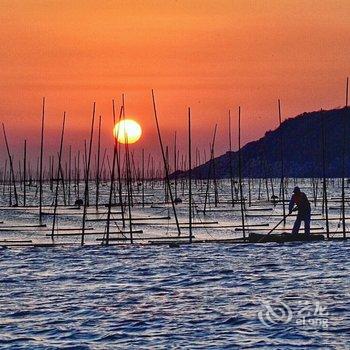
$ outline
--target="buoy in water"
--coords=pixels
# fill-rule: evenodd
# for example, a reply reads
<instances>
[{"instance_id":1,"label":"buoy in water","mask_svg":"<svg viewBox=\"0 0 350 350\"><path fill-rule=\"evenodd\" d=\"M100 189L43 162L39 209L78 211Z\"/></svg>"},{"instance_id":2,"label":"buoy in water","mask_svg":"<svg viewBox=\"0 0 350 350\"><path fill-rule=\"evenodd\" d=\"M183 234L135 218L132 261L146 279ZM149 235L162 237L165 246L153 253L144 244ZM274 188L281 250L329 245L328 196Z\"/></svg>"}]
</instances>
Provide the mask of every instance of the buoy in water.
<instances>
[{"instance_id":1,"label":"buoy in water","mask_svg":"<svg viewBox=\"0 0 350 350\"><path fill-rule=\"evenodd\" d=\"M182 203L182 199L178 197L174 199L174 203L175 205L180 204Z\"/></svg>"},{"instance_id":2,"label":"buoy in water","mask_svg":"<svg viewBox=\"0 0 350 350\"><path fill-rule=\"evenodd\" d=\"M75 201L75 205L78 206L82 206L83 204L83 200L82 199L78 199Z\"/></svg>"}]
</instances>

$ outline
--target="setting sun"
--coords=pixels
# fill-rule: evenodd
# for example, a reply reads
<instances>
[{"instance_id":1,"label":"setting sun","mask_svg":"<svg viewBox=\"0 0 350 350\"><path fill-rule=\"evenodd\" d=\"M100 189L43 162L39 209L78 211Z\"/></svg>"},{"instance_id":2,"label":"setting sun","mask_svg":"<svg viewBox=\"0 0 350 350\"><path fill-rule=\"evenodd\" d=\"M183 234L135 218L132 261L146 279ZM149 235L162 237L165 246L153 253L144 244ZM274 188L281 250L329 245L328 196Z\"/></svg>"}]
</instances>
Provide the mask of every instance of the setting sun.
<instances>
[{"instance_id":1,"label":"setting sun","mask_svg":"<svg viewBox=\"0 0 350 350\"><path fill-rule=\"evenodd\" d=\"M114 136L117 140L119 143L126 144L124 143L132 144L137 142L140 138L142 134L142 130L140 124L135 121L131 119L124 119L116 124L113 131Z\"/></svg>"}]
</instances>

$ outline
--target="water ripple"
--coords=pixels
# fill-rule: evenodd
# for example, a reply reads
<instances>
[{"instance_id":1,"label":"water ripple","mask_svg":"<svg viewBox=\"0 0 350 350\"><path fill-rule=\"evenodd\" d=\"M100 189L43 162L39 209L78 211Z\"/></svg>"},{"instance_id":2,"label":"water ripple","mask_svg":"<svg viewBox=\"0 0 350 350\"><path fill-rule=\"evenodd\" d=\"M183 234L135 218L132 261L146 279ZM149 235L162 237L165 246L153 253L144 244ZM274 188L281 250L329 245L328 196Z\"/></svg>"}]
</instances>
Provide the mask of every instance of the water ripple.
<instances>
[{"instance_id":1,"label":"water ripple","mask_svg":"<svg viewBox=\"0 0 350 350\"><path fill-rule=\"evenodd\" d=\"M314 244L256 245L239 246L221 245L182 246L178 249L163 247L70 247L53 249L37 248L0 250L0 347L4 349L78 349L175 348L208 349L227 348L276 349L349 348L350 316L349 290L349 243L323 243ZM293 318L288 322L272 320L272 324L264 324L259 317L259 310L269 316L264 309L264 302L274 303L283 302L293 313ZM301 324L297 321L298 313L317 303L328 323L326 328L313 323ZM317 317L311 314L314 323Z\"/></svg>"}]
</instances>

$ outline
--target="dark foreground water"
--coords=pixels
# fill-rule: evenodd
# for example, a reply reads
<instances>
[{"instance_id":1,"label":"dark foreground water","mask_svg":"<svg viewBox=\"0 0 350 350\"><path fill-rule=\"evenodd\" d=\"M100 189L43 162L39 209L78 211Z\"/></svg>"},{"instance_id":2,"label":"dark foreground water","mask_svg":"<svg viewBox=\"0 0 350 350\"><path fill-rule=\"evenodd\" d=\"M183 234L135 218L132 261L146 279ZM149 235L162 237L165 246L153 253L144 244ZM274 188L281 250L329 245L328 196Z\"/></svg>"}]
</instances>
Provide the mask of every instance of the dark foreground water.
<instances>
[{"instance_id":1,"label":"dark foreground water","mask_svg":"<svg viewBox=\"0 0 350 350\"><path fill-rule=\"evenodd\" d=\"M345 242L274 245L197 245L178 248L160 247L113 247L4 249L0 250L0 349L49 349L62 348L71 349L182 348L260 348L293 349L332 348L345 349L350 347L350 331L349 270L350 244Z\"/></svg>"}]
</instances>

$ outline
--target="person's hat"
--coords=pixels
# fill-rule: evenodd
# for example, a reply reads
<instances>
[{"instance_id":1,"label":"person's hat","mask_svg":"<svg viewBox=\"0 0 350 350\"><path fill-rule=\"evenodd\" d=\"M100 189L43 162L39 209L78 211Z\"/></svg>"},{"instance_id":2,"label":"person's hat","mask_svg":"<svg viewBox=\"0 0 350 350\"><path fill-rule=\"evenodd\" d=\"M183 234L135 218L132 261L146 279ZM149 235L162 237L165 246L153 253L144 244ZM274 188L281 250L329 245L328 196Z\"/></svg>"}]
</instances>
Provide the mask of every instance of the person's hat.
<instances>
[{"instance_id":1,"label":"person's hat","mask_svg":"<svg viewBox=\"0 0 350 350\"><path fill-rule=\"evenodd\" d=\"M300 192L300 188L297 186L296 186L293 191L293 193L299 193Z\"/></svg>"}]
</instances>

